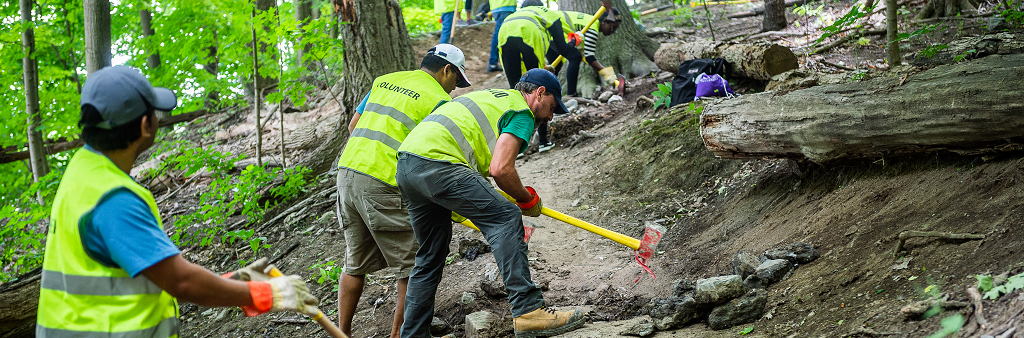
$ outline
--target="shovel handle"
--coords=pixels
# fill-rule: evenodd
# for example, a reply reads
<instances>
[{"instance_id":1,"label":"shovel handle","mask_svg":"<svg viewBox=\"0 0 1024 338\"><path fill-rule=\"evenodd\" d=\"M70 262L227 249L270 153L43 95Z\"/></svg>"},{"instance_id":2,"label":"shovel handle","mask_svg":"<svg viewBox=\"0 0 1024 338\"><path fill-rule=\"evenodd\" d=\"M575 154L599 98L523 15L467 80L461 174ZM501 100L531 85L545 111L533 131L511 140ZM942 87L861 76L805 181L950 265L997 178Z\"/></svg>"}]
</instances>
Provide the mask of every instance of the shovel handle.
<instances>
[{"instance_id":1,"label":"shovel handle","mask_svg":"<svg viewBox=\"0 0 1024 338\"><path fill-rule=\"evenodd\" d=\"M317 311L317 315L311 318L315 321L333 338L350 338L345 334L326 317L323 312L318 309ZM272 277L280 277L284 275L277 267L271 266L268 273Z\"/></svg>"}]
</instances>

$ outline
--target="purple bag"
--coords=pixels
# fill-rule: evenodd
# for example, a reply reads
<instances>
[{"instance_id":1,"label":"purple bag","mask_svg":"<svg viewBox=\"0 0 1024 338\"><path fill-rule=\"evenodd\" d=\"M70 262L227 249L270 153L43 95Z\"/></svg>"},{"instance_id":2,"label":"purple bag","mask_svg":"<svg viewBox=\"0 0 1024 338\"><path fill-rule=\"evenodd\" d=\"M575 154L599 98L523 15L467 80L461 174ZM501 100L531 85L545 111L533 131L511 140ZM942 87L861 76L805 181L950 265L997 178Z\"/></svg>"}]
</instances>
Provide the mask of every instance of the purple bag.
<instances>
[{"instance_id":1,"label":"purple bag","mask_svg":"<svg viewBox=\"0 0 1024 338\"><path fill-rule=\"evenodd\" d=\"M709 75L702 73L696 78L696 98L705 97L716 97L729 96L736 93L729 87L727 80L726 82L719 74Z\"/></svg>"}]
</instances>

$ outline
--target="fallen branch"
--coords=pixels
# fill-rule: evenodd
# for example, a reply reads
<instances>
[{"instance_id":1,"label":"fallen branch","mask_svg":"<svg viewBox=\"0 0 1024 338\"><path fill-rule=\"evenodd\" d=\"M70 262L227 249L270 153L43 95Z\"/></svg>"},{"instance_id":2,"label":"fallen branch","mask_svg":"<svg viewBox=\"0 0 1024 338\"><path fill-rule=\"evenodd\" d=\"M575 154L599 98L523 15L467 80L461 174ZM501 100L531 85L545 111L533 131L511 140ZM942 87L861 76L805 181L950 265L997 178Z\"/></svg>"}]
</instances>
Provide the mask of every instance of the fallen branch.
<instances>
[{"instance_id":1,"label":"fallen branch","mask_svg":"<svg viewBox=\"0 0 1024 338\"><path fill-rule=\"evenodd\" d=\"M332 186L300 202L295 204L289 208L284 211L280 213L272 219L263 223L263 225L258 228L257 231L261 231L268 226L276 222L282 218L292 213L302 207L303 207L314 199L321 198L329 193L337 191L337 186Z\"/></svg>"},{"instance_id":2,"label":"fallen branch","mask_svg":"<svg viewBox=\"0 0 1024 338\"><path fill-rule=\"evenodd\" d=\"M770 37L793 36L803 36L807 34L799 32L790 32L772 31L764 32L748 36L742 39L744 40L748 40L762 38L772 36Z\"/></svg>"},{"instance_id":3,"label":"fallen branch","mask_svg":"<svg viewBox=\"0 0 1024 338\"><path fill-rule=\"evenodd\" d=\"M884 35L888 32L884 30L858 31L844 36L826 45L816 49L811 54L819 54L826 51L849 42L854 39L859 38L865 36L873 36Z\"/></svg>"},{"instance_id":4,"label":"fallen branch","mask_svg":"<svg viewBox=\"0 0 1024 338\"><path fill-rule=\"evenodd\" d=\"M919 318L931 309L937 307L944 310L949 309L955 309L962 308L972 305L966 302L956 301L942 301L934 299L930 300L922 301L903 307L900 312L910 318Z\"/></svg>"},{"instance_id":5,"label":"fallen branch","mask_svg":"<svg viewBox=\"0 0 1024 338\"><path fill-rule=\"evenodd\" d=\"M932 237L955 240L977 240L984 239L986 235L974 234L968 234L950 233L931 231L932 232L920 231L904 231L899 234L899 240L894 252L894 256L905 250L903 250L906 240L911 238L924 237Z\"/></svg>"},{"instance_id":6,"label":"fallen branch","mask_svg":"<svg viewBox=\"0 0 1024 338\"><path fill-rule=\"evenodd\" d=\"M977 324L980 329L984 330L987 323L983 315L982 300L981 294L979 293L977 285L973 286L968 286L966 291L971 298L972 304L974 307L974 314L975 320Z\"/></svg>"},{"instance_id":7,"label":"fallen branch","mask_svg":"<svg viewBox=\"0 0 1024 338\"><path fill-rule=\"evenodd\" d=\"M836 68L851 71L855 71L856 69L844 66L827 61L823 60L819 61L826 65Z\"/></svg>"}]
</instances>

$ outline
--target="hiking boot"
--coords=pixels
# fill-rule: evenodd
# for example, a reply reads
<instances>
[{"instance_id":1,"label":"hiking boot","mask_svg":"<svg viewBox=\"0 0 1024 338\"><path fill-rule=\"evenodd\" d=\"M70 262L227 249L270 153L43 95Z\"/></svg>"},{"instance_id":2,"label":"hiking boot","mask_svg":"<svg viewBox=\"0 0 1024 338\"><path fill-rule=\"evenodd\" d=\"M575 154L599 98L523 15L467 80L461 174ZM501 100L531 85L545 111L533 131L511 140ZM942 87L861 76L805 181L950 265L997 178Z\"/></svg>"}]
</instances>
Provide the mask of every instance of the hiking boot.
<instances>
[{"instance_id":1,"label":"hiking boot","mask_svg":"<svg viewBox=\"0 0 1024 338\"><path fill-rule=\"evenodd\" d=\"M502 72L503 70L500 65L496 64L490 64L492 65L488 65L486 71L489 72Z\"/></svg>"},{"instance_id":2,"label":"hiking boot","mask_svg":"<svg viewBox=\"0 0 1024 338\"><path fill-rule=\"evenodd\" d=\"M515 318L513 323L515 338L523 338L546 337L562 334L576 329L580 327L585 323L586 319L581 311L577 310L571 311L557 311L546 306L543 306L533 311Z\"/></svg>"},{"instance_id":3,"label":"hiking boot","mask_svg":"<svg viewBox=\"0 0 1024 338\"><path fill-rule=\"evenodd\" d=\"M538 153L547 151L553 148L554 144L553 143L549 141L550 142L540 144L538 149Z\"/></svg>"}]
</instances>

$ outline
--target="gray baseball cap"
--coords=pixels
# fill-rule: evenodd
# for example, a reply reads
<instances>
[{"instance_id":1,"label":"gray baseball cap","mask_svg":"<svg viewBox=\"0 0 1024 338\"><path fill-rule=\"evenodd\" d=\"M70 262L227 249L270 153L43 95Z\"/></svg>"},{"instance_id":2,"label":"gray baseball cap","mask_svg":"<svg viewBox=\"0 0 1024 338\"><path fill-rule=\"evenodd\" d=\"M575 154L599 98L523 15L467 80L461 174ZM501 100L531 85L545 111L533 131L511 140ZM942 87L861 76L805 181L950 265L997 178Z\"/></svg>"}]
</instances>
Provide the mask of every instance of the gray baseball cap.
<instances>
[{"instance_id":1,"label":"gray baseball cap","mask_svg":"<svg viewBox=\"0 0 1024 338\"><path fill-rule=\"evenodd\" d=\"M80 106L93 105L105 121L87 126L105 129L109 129L122 125L143 115L151 108L163 111L170 111L177 107L177 100L175 95L170 89L159 87L153 87L143 74L137 69L125 66L117 66L104 68L89 75L82 89Z\"/></svg>"}]
</instances>

